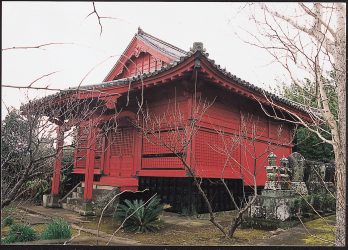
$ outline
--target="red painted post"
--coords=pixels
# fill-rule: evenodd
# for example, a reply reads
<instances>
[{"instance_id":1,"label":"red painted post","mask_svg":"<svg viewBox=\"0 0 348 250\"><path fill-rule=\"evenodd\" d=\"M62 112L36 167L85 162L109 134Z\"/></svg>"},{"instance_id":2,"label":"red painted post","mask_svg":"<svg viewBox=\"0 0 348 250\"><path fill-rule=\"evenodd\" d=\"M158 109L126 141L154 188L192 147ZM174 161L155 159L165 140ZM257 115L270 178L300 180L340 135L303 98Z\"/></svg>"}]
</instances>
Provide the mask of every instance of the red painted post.
<instances>
[{"instance_id":1,"label":"red painted post","mask_svg":"<svg viewBox=\"0 0 348 250\"><path fill-rule=\"evenodd\" d=\"M62 127L62 125L58 125L57 130L57 149L56 147L57 152L54 164L54 168L52 184L52 188L51 192L53 196L55 196L59 195L60 177L61 168L61 164L63 153L64 135L64 131Z\"/></svg>"},{"instance_id":2,"label":"red painted post","mask_svg":"<svg viewBox=\"0 0 348 250\"><path fill-rule=\"evenodd\" d=\"M88 146L86 158L85 180L84 193L84 201L87 202L92 200L93 183L94 175L94 164L95 156L96 136L96 132L97 132L94 126L94 122L92 119L90 122L89 128L89 132L87 144Z\"/></svg>"}]
</instances>

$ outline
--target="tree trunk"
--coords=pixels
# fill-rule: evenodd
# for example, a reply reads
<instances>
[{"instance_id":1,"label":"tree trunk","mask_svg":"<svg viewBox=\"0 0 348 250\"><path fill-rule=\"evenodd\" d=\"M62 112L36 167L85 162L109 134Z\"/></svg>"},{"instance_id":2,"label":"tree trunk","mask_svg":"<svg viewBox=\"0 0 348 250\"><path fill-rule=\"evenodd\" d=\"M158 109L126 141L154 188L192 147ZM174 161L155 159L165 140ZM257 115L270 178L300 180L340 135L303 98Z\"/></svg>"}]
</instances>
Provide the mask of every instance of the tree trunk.
<instances>
[{"instance_id":1,"label":"tree trunk","mask_svg":"<svg viewBox=\"0 0 348 250\"><path fill-rule=\"evenodd\" d=\"M342 148L336 146L334 148L335 152L336 174L336 238L335 242L336 246L345 246L345 239L346 231L345 233L346 217L345 209L346 205L346 181L345 156L341 153L336 155L336 152L343 152Z\"/></svg>"},{"instance_id":2,"label":"tree trunk","mask_svg":"<svg viewBox=\"0 0 348 250\"><path fill-rule=\"evenodd\" d=\"M334 59L335 59L336 79L336 83L337 89L336 89L338 100L338 132L337 138L333 137L334 141L334 145L336 169L336 187L337 191L336 206L336 246L345 246L345 238L346 234L345 230L346 222L346 170L346 31L345 33L346 25L346 15L344 6L340 3L336 3L336 7L338 12L337 27L337 34Z\"/></svg>"}]
</instances>

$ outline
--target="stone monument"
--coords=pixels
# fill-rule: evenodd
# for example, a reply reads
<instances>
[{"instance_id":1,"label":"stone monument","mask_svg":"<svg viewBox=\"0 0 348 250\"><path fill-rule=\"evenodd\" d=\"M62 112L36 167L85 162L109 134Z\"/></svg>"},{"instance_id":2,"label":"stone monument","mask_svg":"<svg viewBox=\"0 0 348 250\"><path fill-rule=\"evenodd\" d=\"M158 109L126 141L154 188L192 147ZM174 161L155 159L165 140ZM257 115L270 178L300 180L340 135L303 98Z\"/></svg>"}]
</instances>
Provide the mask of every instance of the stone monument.
<instances>
[{"instance_id":1,"label":"stone monument","mask_svg":"<svg viewBox=\"0 0 348 250\"><path fill-rule=\"evenodd\" d=\"M289 169L290 167L292 173L291 184L291 189L295 191L297 194L304 195L308 195L308 190L305 182L304 181L304 172L305 158L299 153L295 152L288 156L289 162Z\"/></svg>"},{"instance_id":2,"label":"stone monument","mask_svg":"<svg viewBox=\"0 0 348 250\"><path fill-rule=\"evenodd\" d=\"M331 169L323 163L305 161L304 157L298 153L293 153L287 158L283 157L280 161L280 165L277 167L276 160L277 156L272 152L268 157L268 166L265 167L267 180L264 189L256 198L254 202L248 209L248 214L245 219L244 225L249 226L267 228L288 227L300 223L296 216L311 216L306 210L306 206L301 205L302 201L309 198L308 202L317 207L323 210L328 210L324 207L334 207L334 203L326 196L329 191L331 192L333 184L330 181L332 177ZM304 181L305 166L308 174L308 180ZM320 200L317 195L322 195L324 200ZM254 197L249 197L250 201Z\"/></svg>"},{"instance_id":3,"label":"stone monument","mask_svg":"<svg viewBox=\"0 0 348 250\"><path fill-rule=\"evenodd\" d=\"M262 191L260 196L257 196L255 201L251 206L248 212L248 222L254 226L275 228L280 227L285 227L289 224L288 222L294 215L292 209L294 205L294 200L299 196L291 188L291 183L289 174L291 174L291 170L288 165L288 160L284 157L280 160L281 164L280 166L276 166L276 155L272 152L268 157L268 166L266 166L267 178L264 189ZM249 197L250 201L253 197Z\"/></svg>"}]
</instances>

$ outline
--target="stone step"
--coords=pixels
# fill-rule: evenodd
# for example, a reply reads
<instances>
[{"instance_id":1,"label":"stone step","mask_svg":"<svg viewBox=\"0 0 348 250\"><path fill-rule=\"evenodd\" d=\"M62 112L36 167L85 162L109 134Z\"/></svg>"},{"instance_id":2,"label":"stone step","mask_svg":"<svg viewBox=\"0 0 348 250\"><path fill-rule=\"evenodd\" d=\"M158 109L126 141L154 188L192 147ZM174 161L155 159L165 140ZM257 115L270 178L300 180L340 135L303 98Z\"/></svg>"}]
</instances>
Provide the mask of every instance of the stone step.
<instances>
[{"instance_id":1,"label":"stone step","mask_svg":"<svg viewBox=\"0 0 348 250\"><path fill-rule=\"evenodd\" d=\"M75 212L80 213L81 209L81 206L77 205L70 204L66 203L62 203L62 208L68 210Z\"/></svg>"},{"instance_id":2,"label":"stone step","mask_svg":"<svg viewBox=\"0 0 348 250\"><path fill-rule=\"evenodd\" d=\"M66 203L62 203L62 208L67 210L74 211L74 209L75 205L70 204Z\"/></svg>"},{"instance_id":3,"label":"stone step","mask_svg":"<svg viewBox=\"0 0 348 250\"><path fill-rule=\"evenodd\" d=\"M63 203L61 204L63 209L70 210L69 207L70 209L70 205L66 203Z\"/></svg>"},{"instance_id":4,"label":"stone step","mask_svg":"<svg viewBox=\"0 0 348 250\"><path fill-rule=\"evenodd\" d=\"M78 198L75 198L69 197L68 196L67 201L68 204L77 205L82 203L82 199Z\"/></svg>"},{"instance_id":5,"label":"stone step","mask_svg":"<svg viewBox=\"0 0 348 250\"><path fill-rule=\"evenodd\" d=\"M82 199L83 197L83 192L82 194L78 192L72 192L71 198L75 198Z\"/></svg>"}]
</instances>

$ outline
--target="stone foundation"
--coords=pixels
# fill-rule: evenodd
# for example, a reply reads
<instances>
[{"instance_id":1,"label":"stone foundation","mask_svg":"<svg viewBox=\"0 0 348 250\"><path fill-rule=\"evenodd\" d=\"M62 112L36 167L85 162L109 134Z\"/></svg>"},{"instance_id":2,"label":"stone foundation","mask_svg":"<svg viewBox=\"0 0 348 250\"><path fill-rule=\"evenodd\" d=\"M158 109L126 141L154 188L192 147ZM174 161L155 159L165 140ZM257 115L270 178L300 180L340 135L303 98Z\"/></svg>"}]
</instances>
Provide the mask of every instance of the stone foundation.
<instances>
[{"instance_id":1,"label":"stone foundation","mask_svg":"<svg viewBox=\"0 0 348 250\"><path fill-rule=\"evenodd\" d=\"M254 203L250 207L248 216L254 218L263 218L267 220L274 220L285 221L295 216L293 213L294 200L298 197L292 190L263 190L261 195L257 197ZM252 197L249 198L252 199Z\"/></svg>"},{"instance_id":2,"label":"stone foundation","mask_svg":"<svg viewBox=\"0 0 348 250\"><path fill-rule=\"evenodd\" d=\"M59 201L59 197L57 196L55 196L51 194L47 195L43 195L43 205L44 207L55 208L60 208L61 206L58 201Z\"/></svg>"}]
</instances>

